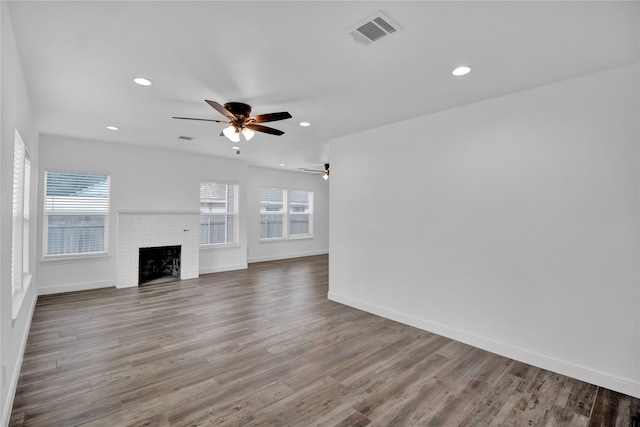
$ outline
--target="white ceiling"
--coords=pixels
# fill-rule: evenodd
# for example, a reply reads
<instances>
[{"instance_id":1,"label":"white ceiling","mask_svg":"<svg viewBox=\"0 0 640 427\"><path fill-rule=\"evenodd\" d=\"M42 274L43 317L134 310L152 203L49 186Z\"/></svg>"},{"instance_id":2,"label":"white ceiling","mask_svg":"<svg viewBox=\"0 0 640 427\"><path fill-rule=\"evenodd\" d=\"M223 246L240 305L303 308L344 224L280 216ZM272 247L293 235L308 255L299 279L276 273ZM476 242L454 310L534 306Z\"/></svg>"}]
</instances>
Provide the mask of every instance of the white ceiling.
<instances>
[{"instance_id":1,"label":"white ceiling","mask_svg":"<svg viewBox=\"0 0 640 427\"><path fill-rule=\"evenodd\" d=\"M317 2L221 1L10 1L10 14L39 129L41 133L62 135L243 159L254 165L278 168L281 162L291 169L318 167L331 159L327 143L331 138L638 61L639 53L639 1L540 2L330 1ZM287 132L281 137L258 133L251 142L241 142L241 155L236 155L229 140L219 136L223 124L171 119L176 116L224 119L203 100L247 102L256 114L289 110L294 119L265 124ZM356 44L344 31L380 9L404 29L368 46ZM461 64L471 65L473 72L465 77L453 77L450 70ZM142 75L155 83L149 87L138 86L131 80ZM311 128L297 126L300 121L312 122ZM181 135L195 137L190 142L177 139ZM116 132L105 129L108 124L121 128Z\"/></svg>"}]
</instances>

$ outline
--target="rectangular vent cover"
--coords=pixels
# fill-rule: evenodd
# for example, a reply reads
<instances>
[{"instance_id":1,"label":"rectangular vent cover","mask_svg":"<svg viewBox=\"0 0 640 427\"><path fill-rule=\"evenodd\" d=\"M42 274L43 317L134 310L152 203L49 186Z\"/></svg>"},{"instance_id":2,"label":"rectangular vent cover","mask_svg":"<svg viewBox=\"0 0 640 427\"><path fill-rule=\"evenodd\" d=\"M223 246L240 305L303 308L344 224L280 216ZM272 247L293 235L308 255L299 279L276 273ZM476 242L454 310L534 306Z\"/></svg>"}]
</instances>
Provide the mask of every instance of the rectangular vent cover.
<instances>
[{"instance_id":1,"label":"rectangular vent cover","mask_svg":"<svg viewBox=\"0 0 640 427\"><path fill-rule=\"evenodd\" d=\"M394 33L402 29L398 24L394 22L385 14L381 10L371 16L361 21L346 31L356 42L368 45L386 36Z\"/></svg>"}]
</instances>

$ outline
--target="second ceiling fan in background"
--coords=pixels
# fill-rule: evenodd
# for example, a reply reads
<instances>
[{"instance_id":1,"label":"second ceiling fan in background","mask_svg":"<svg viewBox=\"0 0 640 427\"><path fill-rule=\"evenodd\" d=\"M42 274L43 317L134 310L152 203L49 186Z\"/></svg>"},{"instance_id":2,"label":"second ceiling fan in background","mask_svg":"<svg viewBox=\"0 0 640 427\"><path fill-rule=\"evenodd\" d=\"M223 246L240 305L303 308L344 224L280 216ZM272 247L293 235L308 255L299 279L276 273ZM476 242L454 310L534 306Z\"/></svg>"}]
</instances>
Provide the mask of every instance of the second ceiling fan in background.
<instances>
[{"instance_id":1,"label":"second ceiling fan in background","mask_svg":"<svg viewBox=\"0 0 640 427\"><path fill-rule=\"evenodd\" d=\"M330 171L329 169L330 165L329 163L325 163L324 166L324 170L312 169L303 168L299 168L300 170L317 174L323 174L323 179L327 180L329 179Z\"/></svg>"}]
</instances>

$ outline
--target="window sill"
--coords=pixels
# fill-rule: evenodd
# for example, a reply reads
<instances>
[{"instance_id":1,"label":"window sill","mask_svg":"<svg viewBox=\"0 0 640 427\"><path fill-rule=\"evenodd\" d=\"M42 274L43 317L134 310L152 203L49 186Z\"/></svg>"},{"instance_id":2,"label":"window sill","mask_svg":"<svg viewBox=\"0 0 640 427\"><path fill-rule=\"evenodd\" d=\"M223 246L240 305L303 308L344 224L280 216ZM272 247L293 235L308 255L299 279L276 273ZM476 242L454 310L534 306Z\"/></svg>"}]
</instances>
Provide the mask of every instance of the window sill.
<instances>
[{"instance_id":1,"label":"window sill","mask_svg":"<svg viewBox=\"0 0 640 427\"><path fill-rule=\"evenodd\" d=\"M208 251L225 250L236 249L241 247L238 243L228 243L226 244L216 244L200 245L200 251Z\"/></svg>"},{"instance_id":2,"label":"window sill","mask_svg":"<svg viewBox=\"0 0 640 427\"><path fill-rule=\"evenodd\" d=\"M259 243L267 243L284 242L300 240L310 240L314 238L314 236L312 235L305 235L301 236L296 236L284 238L279 238L261 239L260 238Z\"/></svg>"},{"instance_id":3,"label":"window sill","mask_svg":"<svg viewBox=\"0 0 640 427\"><path fill-rule=\"evenodd\" d=\"M311 234L306 235L292 236L291 236L287 239L290 240L299 240L312 239L315 237Z\"/></svg>"},{"instance_id":4,"label":"window sill","mask_svg":"<svg viewBox=\"0 0 640 427\"><path fill-rule=\"evenodd\" d=\"M94 253L92 254L83 254L61 255L56 255L43 257L40 261L40 264L63 264L67 263L88 262L104 259L110 258L110 253Z\"/></svg>"}]
</instances>

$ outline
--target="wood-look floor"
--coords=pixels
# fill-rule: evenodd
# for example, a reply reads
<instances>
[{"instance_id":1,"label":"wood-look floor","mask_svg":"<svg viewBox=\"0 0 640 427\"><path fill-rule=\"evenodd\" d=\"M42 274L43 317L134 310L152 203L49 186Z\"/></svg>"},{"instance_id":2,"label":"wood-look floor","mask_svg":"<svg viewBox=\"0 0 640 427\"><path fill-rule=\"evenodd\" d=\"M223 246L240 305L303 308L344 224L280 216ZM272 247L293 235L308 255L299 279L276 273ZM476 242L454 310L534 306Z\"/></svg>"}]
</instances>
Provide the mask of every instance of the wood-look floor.
<instances>
[{"instance_id":1,"label":"wood-look floor","mask_svg":"<svg viewBox=\"0 0 640 427\"><path fill-rule=\"evenodd\" d=\"M196 279L123 290L105 289L39 297L36 307L11 416L11 426L362 426L366 425L389 426L630 426L640 418L639 400L477 349L467 345L328 301L327 292L328 263L326 255L292 260L252 264L248 270L207 275Z\"/></svg>"}]
</instances>

